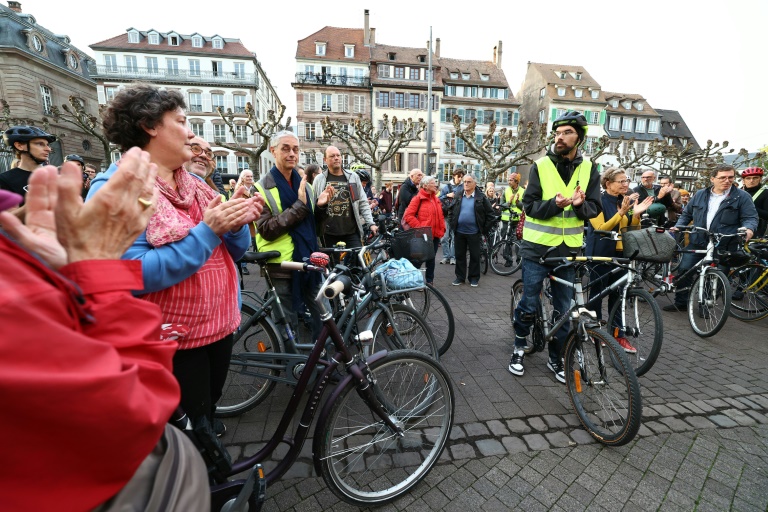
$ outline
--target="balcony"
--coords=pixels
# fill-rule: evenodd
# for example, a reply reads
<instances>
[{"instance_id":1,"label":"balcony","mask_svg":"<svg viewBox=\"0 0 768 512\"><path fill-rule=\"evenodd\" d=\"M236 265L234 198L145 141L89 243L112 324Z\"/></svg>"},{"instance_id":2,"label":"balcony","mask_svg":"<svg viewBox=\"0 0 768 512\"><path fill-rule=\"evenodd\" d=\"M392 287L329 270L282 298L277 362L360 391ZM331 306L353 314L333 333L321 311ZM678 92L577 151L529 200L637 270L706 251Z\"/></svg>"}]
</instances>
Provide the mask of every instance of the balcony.
<instances>
[{"instance_id":1,"label":"balcony","mask_svg":"<svg viewBox=\"0 0 768 512\"><path fill-rule=\"evenodd\" d=\"M173 70L149 68L97 65L90 65L89 70L90 77L94 79L106 79L137 80L152 82L205 84L244 85L258 89L257 80L257 75L231 72L209 72L182 70Z\"/></svg>"},{"instance_id":2,"label":"balcony","mask_svg":"<svg viewBox=\"0 0 768 512\"><path fill-rule=\"evenodd\" d=\"M370 79L367 77L356 77L344 75L337 75L318 73L296 73L296 83L303 84L326 85L355 87L370 88Z\"/></svg>"}]
</instances>

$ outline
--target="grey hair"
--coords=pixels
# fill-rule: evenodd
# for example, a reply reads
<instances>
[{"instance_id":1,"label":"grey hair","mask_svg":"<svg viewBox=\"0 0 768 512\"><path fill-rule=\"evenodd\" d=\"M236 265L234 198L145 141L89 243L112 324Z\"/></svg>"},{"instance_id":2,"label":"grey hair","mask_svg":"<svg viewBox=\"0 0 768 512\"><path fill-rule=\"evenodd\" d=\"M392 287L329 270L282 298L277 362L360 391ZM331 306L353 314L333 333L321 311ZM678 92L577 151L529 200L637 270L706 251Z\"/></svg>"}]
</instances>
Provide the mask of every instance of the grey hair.
<instances>
[{"instance_id":1,"label":"grey hair","mask_svg":"<svg viewBox=\"0 0 768 512\"><path fill-rule=\"evenodd\" d=\"M646 168L641 170L641 175L647 172L652 172L654 175L654 181L659 176L658 172L655 170L650 168Z\"/></svg>"},{"instance_id":2,"label":"grey hair","mask_svg":"<svg viewBox=\"0 0 768 512\"><path fill-rule=\"evenodd\" d=\"M613 178L620 174L627 174L625 169L617 167L609 167L604 170L601 176L601 184L604 189L607 187L608 182L613 181Z\"/></svg>"},{"instance_id":3,"label":"grey hair","mask_svg":"<svg viewBox=\"0 0 768 512\"><path fill-rule=\"evenodd\" d=\"M476 184L477 182L477 180L474 175L470 174L472 173L466 173L463 178L470 177Z\"/></svg>"},{"instance_id":4,"label":"grey hair","mask_svg":"<svg viewBox=\"0 0 768 512\"><path fill-rule=\"evenodd\" d=\"M433 176L424 176L419 184L420 188L426 188L427 185L433 182L436 182L436 178Z\"/></svg>"},{"instance_id":5,"label":"grey hair","mask_svg":"<svg viewBox=\"0 0 768 512\"><path fill-rule=\"evenodd\" d=\"M289 136L297 140L299 140L297 135L291 131L283 130L276 133L271 137L269 147L272 148L278 145L280 140L285 137Z\"/></svg>"}]
</instances>

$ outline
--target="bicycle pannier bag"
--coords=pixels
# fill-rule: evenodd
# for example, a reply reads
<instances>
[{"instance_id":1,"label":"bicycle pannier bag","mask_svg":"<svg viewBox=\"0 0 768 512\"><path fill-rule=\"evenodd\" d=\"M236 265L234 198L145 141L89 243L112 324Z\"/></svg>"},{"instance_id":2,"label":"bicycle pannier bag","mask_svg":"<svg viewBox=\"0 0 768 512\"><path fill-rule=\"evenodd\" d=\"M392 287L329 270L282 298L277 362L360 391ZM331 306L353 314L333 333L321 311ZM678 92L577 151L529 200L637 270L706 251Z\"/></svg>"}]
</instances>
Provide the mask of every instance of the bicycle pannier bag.
<instances>
[{"instance_id":1,"label":"bicycle pannier bag","mask_svg":"<svg viewBox=\"0 0 768 512\"><path fill-rule=\"evenodd\" d=\"M648 228L646 229L627 231L623 231L622 236L623 251L625 257L631 257L636 253L636 260L660 263L670 262L673 256L676 246L675 239L662 229L654 228Z\"/></svg>"},{"instance_id":2,"label":"bicycle pannier bag","mask_svg":"<svg viewBox=\"0 0 768 512\"><path fill-rule=\"evenodd\" d=\"M392 242L392 254L394 258L406 258L415 264L419 264L435 257L432 231L431 227L421 227L395 233Z\"/></svg>"}]
</instances>

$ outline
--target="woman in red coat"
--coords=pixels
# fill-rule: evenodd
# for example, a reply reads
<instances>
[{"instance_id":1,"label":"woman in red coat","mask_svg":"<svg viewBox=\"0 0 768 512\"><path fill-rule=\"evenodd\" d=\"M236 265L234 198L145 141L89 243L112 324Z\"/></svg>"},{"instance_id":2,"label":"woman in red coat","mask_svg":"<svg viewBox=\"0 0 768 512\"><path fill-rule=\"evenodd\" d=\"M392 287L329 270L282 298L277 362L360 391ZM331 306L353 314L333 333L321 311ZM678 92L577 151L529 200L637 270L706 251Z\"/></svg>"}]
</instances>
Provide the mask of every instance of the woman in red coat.
<instances>
[{"instance_id":1,"label":"woman in red coat","mask_svg":"<svg viewBox=\"0 0 768 512\"><path fill-rule=\"evenodd\" d=\"M404 214L404 222L412 228L421 227L431 227L435 254L437 251L438 245L445 232L445 224L441 201L437 197L438 186L436 180L433 176L425 176L419 184L420 189L417 195L410 203ZM428 284L432 284L434 279L435 257L426 261L426 280Z\"/></svg>"}]
</instances>

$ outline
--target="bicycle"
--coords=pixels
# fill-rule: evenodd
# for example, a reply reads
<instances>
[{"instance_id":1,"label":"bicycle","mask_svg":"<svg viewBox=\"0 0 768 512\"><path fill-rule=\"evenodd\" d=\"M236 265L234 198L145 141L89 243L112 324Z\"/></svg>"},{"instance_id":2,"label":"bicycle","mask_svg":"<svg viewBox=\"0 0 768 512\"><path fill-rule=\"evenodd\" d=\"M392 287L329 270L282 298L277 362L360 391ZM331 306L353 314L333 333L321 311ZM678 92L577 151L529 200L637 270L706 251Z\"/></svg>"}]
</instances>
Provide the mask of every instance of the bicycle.
<instances>
[{"instance_id":1,"label":"bicycle","mask_svg":"<svg viewBox=\"0 0 768 512\"><path fill-rule=\"evenodd\" d=\"M522 259L520 255L520 241L512 228L514 222L519 222L519 215L510 209L508 205L503 203L501 206L502 210L509 211L510 215L507 231L504 238L493 244L490 255L490 262L491 268L496 274L504 276L510 275L520 269L522 265Z\"/></svg>"},{"instance_id":2,"label":"bicycle","mask_svg":"<svg viewBox=\"0 0 768 512\"><path fill-rule=\"evenodd\" d=\"M292 270L320 272L327 276L316 299L325 311L319 340L330 338L335 353L326 359L321 357L327 349L323 342L316 342L306 360L306 368L296 383L285 411L271 439L254 456L234 462L228 478L248 470L249 478L230 481L215 481L212 487L212 510L228 510L257 510L264 498L264 490L286 473L299 456L315 415L320 410L313 437L314 466L333 493L346 502L358 506L373 506L391 502L408 492L427 476L445 448L453 423L455 398L449 376L439 363L425 354L413 350L379 351L367 357L362 347L366 340L357 339L358 351L353 355L322 299L351 293L351 280L338 279L341 273L306 263L283 262L281 267ZM289 446L288 452L273 470L265 474L259 464L272 454L282 442ZM310 378L317 371L319 375L314 382L293 436L288 438L286 434L310 385ZM341 380L323 404L322 400L334 372L342 372Z\"/></svg>"},{"instance_id":3,"label":"bicycle","mask_svg":"<svg viewBox=\"0 0 768 512\"><path fill-rule=\"evenodd\" d=\"M768 317L768 291L766 287L768 283L768 240L762 239L753 239L745 244L745 251L749 258L747 263L731 270L728 275L729 283L732 288L732 293L730 314L740 320L750 322L757 321Z\"/></svg>"},{"instance_id":4,"label":"bicycle","mask_svg":"<svg viewBox=\"0 0 768 512\"><path fill-rule=\"evenodd\" d=\"M569 397L581 424L598 441L606 445L615 446L626 444L634 438L640 427L642 405L638 380L625 352L611 336L601 329L594 313L586 308L585 294L580 281L571 282L557 277L554 273L563 266L573 266L577 269L592 262L612 262L618 265L627 265L630 259L599 257L567 257L547 258L553 247L539 260L542 265L557 265L549 274L547 279L564 285L574 290L574 298L568 311L550 324L541 299L534 315L531 337L540 343L535 349L543 349L545 343L552 341L556 332L567 322L571 322L571 328L563 349L566 385ZM606 365L605 352L609 353L614 365ZM515 296L513 285L513 301Z\"/></svg>"}]
</instances>

